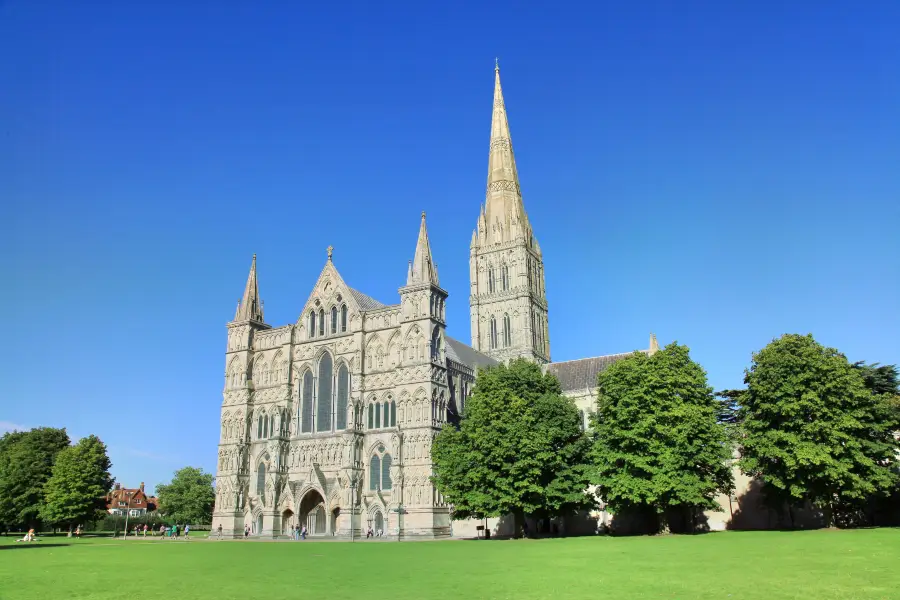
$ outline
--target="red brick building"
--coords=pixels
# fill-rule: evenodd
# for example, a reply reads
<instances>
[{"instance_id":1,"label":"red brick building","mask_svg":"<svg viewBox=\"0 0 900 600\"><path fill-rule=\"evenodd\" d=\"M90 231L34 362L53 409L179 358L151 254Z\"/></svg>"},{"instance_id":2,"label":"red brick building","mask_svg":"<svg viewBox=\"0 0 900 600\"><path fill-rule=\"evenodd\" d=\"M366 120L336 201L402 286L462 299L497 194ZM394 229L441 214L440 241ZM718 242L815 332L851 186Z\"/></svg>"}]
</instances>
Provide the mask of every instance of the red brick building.
<instances>
[{"instance_id":1,"label":"red brick building","mask_svg":"<svg viewBox=\"0 0 900 600\"><path fill-rule=\"evenodd\" d=\"M158 501L156 497L147 495L144 490L144 484L142 481L139 488L122 488L120 483L116 483L114 489L107 494L106 499L106 506L108 513L115 515L125 515L127 510L130 517L136 517L157 510Z\"/></svg>"}]
</instances>

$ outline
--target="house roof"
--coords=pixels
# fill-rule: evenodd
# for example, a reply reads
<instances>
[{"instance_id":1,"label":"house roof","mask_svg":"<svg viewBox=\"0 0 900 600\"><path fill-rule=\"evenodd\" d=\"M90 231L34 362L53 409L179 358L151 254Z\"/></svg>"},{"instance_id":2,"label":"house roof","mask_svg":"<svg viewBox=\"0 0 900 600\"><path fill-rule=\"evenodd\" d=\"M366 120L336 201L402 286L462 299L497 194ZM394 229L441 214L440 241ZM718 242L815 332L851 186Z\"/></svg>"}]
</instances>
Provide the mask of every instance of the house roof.
<instances>
[{"instance_id":1,"label":"house roof","mask_svg":"<svg viewBox=\"0 0 900 600\"><path fill-rule=\"evenodd\" d=\"M141 488L120 488L111 490L106 497L107 509L145 509L149 511L155 510L158 505L158 501L156 497L147 495ZM126 506L120 506L119 502L127 502Z\"/></svg>"},{"instance_id":2,"label":"house roof","mask_svg":"<svg viewBox=\"0 0 900 600\"><path fill-rule=\"evenodd\" d=\"M446 355L448 359L468 366L474 370L483 367L493 366L499 364L496 360L449 336L445 336L446 342Z\"/></svg>"},{"instance_id":3,"label":"house roof","mask_svg":"<svg viewBox=\"0 0 900 600\"><path fill-rule=\"evenodd\" d=\"M385 307L386 305L363 293L352 288L348 288L350 293L363 311L373 310Z\"/></svg>"},{"instance_id":4,"label":"house roof","mask_svg":"<svg viewBox=\"0 0 900 600\"><path fill-rule=\"evenodd\" d=\"M615 362L632 355L632 352L602 356L547 364L546 371L556 376L560 382L563 392L597 388L597 375Z\"/></svg>"}]
</instances>

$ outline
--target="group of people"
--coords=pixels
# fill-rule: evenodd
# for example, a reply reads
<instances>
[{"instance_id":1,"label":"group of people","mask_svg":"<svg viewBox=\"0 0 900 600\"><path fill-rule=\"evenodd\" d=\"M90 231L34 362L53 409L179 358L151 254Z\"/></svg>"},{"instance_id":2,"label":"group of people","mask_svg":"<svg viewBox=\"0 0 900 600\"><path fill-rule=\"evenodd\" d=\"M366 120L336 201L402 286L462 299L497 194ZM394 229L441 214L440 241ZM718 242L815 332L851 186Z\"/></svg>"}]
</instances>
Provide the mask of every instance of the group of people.
<instances>
[{"instance_id":1,"label":"group of people","mask_svg":"<svg viewBox=\"0 0 900 600\"><path fill-rule=\"evenodd\" d=\"M295 541L300 539L305 540L308 533L307 528L305 524L301 527L299 524L295 524L292 530L292 536Z\"/></svg>"}]
</instances>

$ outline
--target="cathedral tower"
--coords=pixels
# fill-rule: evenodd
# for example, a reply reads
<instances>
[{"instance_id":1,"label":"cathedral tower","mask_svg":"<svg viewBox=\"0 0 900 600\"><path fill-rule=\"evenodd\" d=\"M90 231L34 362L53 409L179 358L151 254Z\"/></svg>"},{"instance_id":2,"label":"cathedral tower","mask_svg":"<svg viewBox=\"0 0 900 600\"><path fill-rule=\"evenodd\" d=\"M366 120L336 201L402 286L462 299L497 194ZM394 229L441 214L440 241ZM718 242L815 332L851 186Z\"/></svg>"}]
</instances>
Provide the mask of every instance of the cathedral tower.
<instances>
[{"instance_id":1,"label":"cathedral tower","mask_svg":"<svg viewBox=\"0 0 900 600\"><path fill-rule=\"evenodd\" d=\"M495 82L486 199L482 207L470 246L470 302L472 347L500 361L523 357L541 363L550 362L548 307L545 294L543 258L541 251L530 224L523 203L500 80L499 66L495 68Z\"/></svg>"}]
</instances>

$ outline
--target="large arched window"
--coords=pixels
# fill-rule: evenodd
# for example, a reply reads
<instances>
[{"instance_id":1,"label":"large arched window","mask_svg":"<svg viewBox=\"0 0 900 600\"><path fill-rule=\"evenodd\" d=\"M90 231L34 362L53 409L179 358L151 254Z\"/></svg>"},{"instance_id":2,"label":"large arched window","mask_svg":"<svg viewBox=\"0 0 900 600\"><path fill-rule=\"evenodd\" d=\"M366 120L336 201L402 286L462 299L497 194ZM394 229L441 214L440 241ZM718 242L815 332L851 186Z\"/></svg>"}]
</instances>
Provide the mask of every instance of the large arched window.
<instances>
[{"instance_id":1,"label":"large arched window","mask_svg":"<svg viewBox=\"0 0 900 600\"><path fill-rule=\"evenodd\" d=\"M498 344L497 323L495 317L492 315L490 318L490 349L496 349Z\"/></svg>"},{"instance_id":2,"label":"large arched window","mask_svg":"<svg viewBox=\"0 0 900 600\"><path fill-rule=\"evenodd\" d=\"M489 293L493 293L495 290L494 273L492 268L488 268L488 289Z\"/></svg>"},{"instance_id":3,"label":"large arched window","mask_svg":"<svg viewBox=\"0 0 900 600\"><path fill-rule=\"evenodd\" d=\"M314 311L310 311L309 316L309 328L308 337L311 338L315 337L316 331L316 315Z\"/></svg>"},{"instance_id":4,"label":"large arched window","mask_svg":"<svg viewBox=\"0 0 900 600\"><path fill-rule=\"evenodd\" d=\"M331 307L331 333L333 334L337 333L338 329L338 312L336 307Z\"/></svg>"},{"instance_id":5,"label":"large arched window","mask_svg":"<svg viewBox=\"0 0 900 600\"><path fill-rule=\"evenodd\" d=\"M337 376L337 388L336 429L343 430L347 428L347 417L349 393L349 373L346 365L342 364L339 368Z\"/></svg>"},{"instance_id":6,"label":"large arched window","mask_svg":"<svg viewBox=\"0 0 900 600\"><path fill-rule=\"evenodd\" d=\"M381 466L382 470L381 485L381 490L392 490L392 482L390 472L392 461L390 454L386 454L382 457Z\"/></svg>"},{"instance_id":7,"label":"large arched window","mask_svg":"<svg viewBox=\"0 0 900 600\"><path fill-rule=\"evenodd\" d=\"M263 437L263 417L260 415L258 418L257 439L262 439Z\"/></svg>"},{"instance_id":8,"label":"large arched window","mask_svg":"<svg viewBox=\"0 0 900 600\"><path fill-rule=\"evenodd\" d=\"M265 484L266 470L264 463L260 463L258 467L257 476L257 481L256 490L257 496L263 496L265 488Z\"/></svg>"},{"instance_id":9,"label":"large arched window","mask_svg":"<svg viewBox=\"0 0 900 600\"><path fill-rule=\"evenodd\" d=\"M348 310L346 305L342 305L341 310L341 331L342 333L347 331Z\"/></svg>"},{"instance_id":10,"label":"large arched window","mask_svg":"<svg viewBox=\"0 0 900 600\"><path fill-rule=\"evenodd\" d=\"M505 313L504 318L504 331L503 333L504 347L508 347L511 346L511 321L509 315Z\"/></svg>"},{"instance_id":11,"label":"large arched window","mask_svg":"<svg viewBox=\"0 0 900 600\"><path fill-rule=\"evenodd\" d=\"M263 428L263 433L266 438L270 437L270 429L269 416L265 414Z\"/></svg>"},{"instance_id":12,"label":"large arched window","mask_svg":"<svg viewBox=\"0 0 900 600\"><path fill-rule=\"evenodd\" d=\"M318 389L316 414L316 431L330 431L332 427L332 360L330 354L324 353L320 359L318 373Z\"/></svg>"},{"instance_id":13,"label":"large arched window","mask_svg":"<svg viewBox=\"0 0 900 600\"><path fill-rule=\"evenodd\" d=\"M320 309L318 316L318 332L319 336L325 335L325 316L324 309Z\"/></svg>"},{"instance_id":14,"label":"large arched window","mask_svg":"<svg viewBox=\"0 0 900 600\"><path fill-rule=\"evenodd\" d=\"M372 455L370 463L370 482L369 489L373 491L379 489L381 474L381 463L379 457L376 455Z\"/></svg>"},{"instance_id":15,"label":"large arched window","mask_svg":"<svg viewBox=\"0 0 900 600\"><path fill-rule=\"evenodd\" d=\"M375 428L381 428L381 403L375 403Z\"/></svg>"},{"instance_id":16,"label":"large arched window","mask_svg":"<svg viewBox=\"0 0 900 600\"><path fill-rule=\"evenodd\" d=\"M509 289L509 275L508 266L504 264L501 268L501 272L502 288L505 291Z\"/></svg>"},{"instance_id":17,"label":"large arched window","mask_svg":"<svg viewBox=\"0 0 900 600\"><path fill-rule=\"evenodd\" d=\"M396 426L396 402L392 400L390 403L390 426L392 427Z\"/></svg>"},{"instance_id":18,"label":"large arched window","mask_svg":"<svg viewBox=\"0 0 900 600\"><path fill-rule=\"evenodd\" d=\"M302 388L302 399L301 432L306 433L310 433L313 429L312 425L313 421L313 374L308 370L303 377Z\"/></svg>"},{"instance_id":19,"label":"large arched window","mask_svg":"<svg viewBox=\"0 0 900 600\"><path fill-rule=\"evenodd\" d=\"M368 429L373 429L374 427L374 419L373 421L374 413L374 408L373 404L369 404L368 409Z\"/></svg>"}]
</instances>

